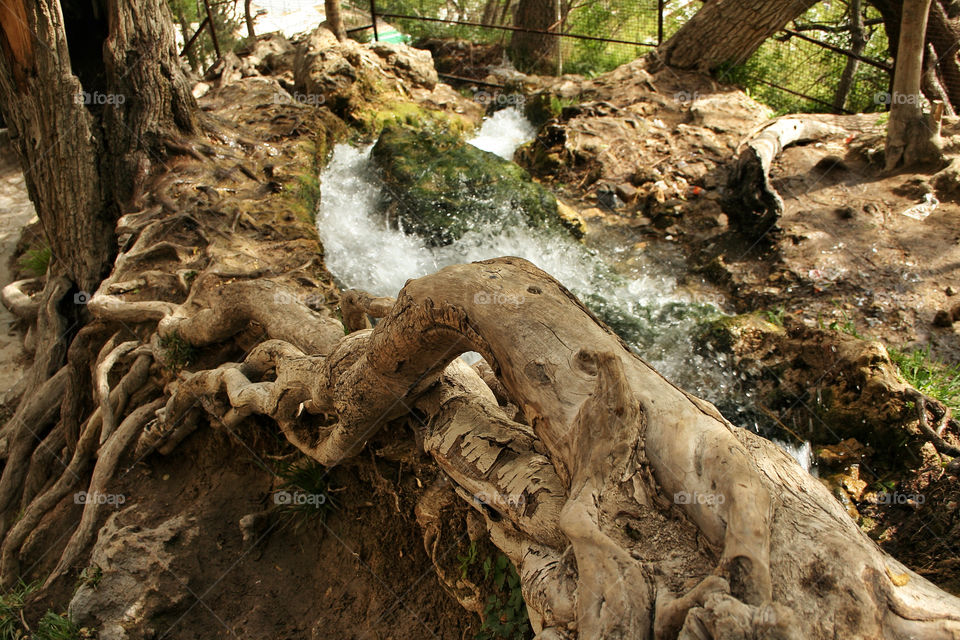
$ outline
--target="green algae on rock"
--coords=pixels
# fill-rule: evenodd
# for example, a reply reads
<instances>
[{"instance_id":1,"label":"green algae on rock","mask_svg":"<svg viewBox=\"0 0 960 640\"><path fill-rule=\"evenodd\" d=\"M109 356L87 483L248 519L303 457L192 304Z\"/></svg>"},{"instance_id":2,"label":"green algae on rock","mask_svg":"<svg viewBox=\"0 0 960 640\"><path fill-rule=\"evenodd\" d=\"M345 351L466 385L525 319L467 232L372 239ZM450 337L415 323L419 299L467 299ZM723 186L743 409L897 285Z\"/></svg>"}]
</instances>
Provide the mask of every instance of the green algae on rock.
<instances>
[{"instance_id":1,"label":"green algae on rock","mask_svg":"<svg viewBox=\"0 0 960 640\"><path fill-rule=\"evenodd\" d=\"M498 225L523 224L532 227L558 231L565 228L576 237L582 236L583 230L573 221L559 213L557 199L516 164L464 142L454 134L433 129L416 129L389 122L384 128L372 152L372 158L387 189L390 218L406 231L419 235L438 245L450 244L472 228L493 224Z\"/></svg>"}]
</instances>

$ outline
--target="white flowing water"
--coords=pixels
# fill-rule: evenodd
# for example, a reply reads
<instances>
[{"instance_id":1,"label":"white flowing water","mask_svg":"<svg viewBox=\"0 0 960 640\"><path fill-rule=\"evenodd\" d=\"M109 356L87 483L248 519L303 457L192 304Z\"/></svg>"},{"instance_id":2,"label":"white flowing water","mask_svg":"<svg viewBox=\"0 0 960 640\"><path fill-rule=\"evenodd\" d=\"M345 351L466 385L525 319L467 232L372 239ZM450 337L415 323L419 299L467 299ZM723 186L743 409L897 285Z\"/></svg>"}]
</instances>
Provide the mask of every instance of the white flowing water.
<instances>
[{"instance_id":1,"label":"white flowing water","mask_svg":"<svg viewBox=\"0 0 960 640\"><path fill-rule=\"evenodd\" d=\"M682 387L719 405L735 422L747 396L722 355L703 356L694 346L700 318L719 311L704 304L691 304L691 294L676 284L680 268L654 258L634 260L627 274L617 273L617 248L592 248L569 237L545 234L522 225L475 227L454 242L444 246L433 246L418 236L408 235L390 225L382 213L384 204L383 187L369 159L371 146L358 147L342 144L336 146L331 160L321 175L322 199L317 215L317 226L325 251L326 265L344 288L359 288L375 295L395 296L407 280L429 274L449 265L503 256L523 257L558 279L617 331L657 370ZM471 144L509 159L518 145L534 137L535 131L516 109L510 107L487 119ZM800 460L800 449L789 453Z\"/></svg>"}]
</instances>

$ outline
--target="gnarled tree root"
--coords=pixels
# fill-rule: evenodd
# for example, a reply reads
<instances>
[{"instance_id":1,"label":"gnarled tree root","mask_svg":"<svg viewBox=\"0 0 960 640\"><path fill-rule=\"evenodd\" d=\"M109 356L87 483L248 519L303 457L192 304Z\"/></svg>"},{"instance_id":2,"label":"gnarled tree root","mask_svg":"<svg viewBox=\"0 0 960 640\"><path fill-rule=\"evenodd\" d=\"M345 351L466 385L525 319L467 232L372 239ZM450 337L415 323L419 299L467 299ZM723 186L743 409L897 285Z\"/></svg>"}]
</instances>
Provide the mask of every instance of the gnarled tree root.
<instances>
[{"instance_id":1,"label":"gnarled tree root","mask_svg":"<svg viewBox=\"0 0 960 640\"><path fill-rule=\"evenodd\" d=\"M266 369L225 366L192 384L190 393L206 394L206 405L222 413L258 411L277 417L281 427L305 452L328 465L355 454L376 429L415 406L429 417L423 442L466 499L485 516L492 538L518 565L526 594L546 593L531 615L543 637L562 637L575 630L579 638L707 638L774 637L790 638L955 637L960 633L960 603L883 553L858 530L827 490L774 445L725 421L713 406L679 390L635 355L556 281L523 260L507 258L451 267L408 283L376 328L344 337L323 359L287 375L284 370L303 356L275 349L264 361L273 364L277 378L257 381ZM520 410L522 423L505 417L490 389L473 370L454 361L467 350L480 352ZM305 416L330 411L337 417L335 426L313 425ZM482 304L500 298L525 300L523 305ZM508 499L478 500L478 494L506 492ZM572 593L575 606L566 608L555 595ZM573 553L567 571L558 571L564 551ZM530 502L521 509L509 500L511 492ZM290 388L292 401L285 405L279 387ZM854 619L841 612L857 610Z\"/></svg>"}]
</instances>

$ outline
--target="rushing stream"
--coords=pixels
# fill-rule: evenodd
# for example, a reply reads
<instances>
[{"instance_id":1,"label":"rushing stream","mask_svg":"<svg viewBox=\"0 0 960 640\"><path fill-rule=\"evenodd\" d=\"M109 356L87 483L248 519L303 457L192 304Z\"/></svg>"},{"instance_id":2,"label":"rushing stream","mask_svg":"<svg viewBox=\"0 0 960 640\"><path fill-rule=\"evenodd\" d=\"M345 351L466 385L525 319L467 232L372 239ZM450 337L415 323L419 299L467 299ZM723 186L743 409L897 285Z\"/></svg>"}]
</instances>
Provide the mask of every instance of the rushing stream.
<instances>
[{"instance_id":1,"label":"rushing stream","mask_svg":"<svg viewBox=\"0 0 960 640\"><path fill-rule=\"evenodd\" d=\"M343 287L362 289L376 295L395 296L408 279L426 275L448 265L504 256L524 257L559 280L611 326L651 365L681 387L714 403L736 423L749 427L749 416L741 409L749 403L748 395L721 354L702 356L694 346L700 321L721 312L707 303L709 296L699 296L676 284L684 263L643 252L624 261L623 248L611 245L585 243L518 225L473 228L452 244L437 247L390 226L382 213L384 202L382 186L369 161L371 146L359 148L340 143L321 176L322 198L316 223L325 249L325 263ZM515 107L502 110L486 120L471 144L510 160L517 146L534 137L535 131ZM809 446L785 448L809 469Z\"/></svg>"}]
</instances>

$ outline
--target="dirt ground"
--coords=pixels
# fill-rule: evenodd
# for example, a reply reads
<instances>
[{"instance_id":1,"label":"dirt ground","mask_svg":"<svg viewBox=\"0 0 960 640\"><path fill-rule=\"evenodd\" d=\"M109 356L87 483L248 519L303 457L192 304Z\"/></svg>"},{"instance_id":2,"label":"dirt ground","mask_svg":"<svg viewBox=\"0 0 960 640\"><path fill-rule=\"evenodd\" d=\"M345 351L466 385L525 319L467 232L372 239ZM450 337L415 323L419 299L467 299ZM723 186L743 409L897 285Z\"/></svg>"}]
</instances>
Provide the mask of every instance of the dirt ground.
<instances>
[{"instance_id":1,"label":"dirt ground","mask_svg":"<svg viewBox=\"0 0 960 640\"><path fill-rule=\"evenodd\" d=\"M35 215L34 208L27 195L23 174L6 140L5 131L0 132L0 281L4 286L14 279L11 261L23 228ZM15 318L6 308L0 305L0 369L3 373L0 377L0 399L14 385L23 371L22 335L15 326Z\"/></svg>"}]
</instances>

